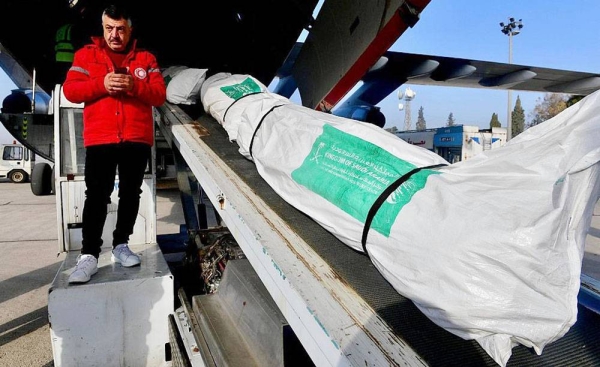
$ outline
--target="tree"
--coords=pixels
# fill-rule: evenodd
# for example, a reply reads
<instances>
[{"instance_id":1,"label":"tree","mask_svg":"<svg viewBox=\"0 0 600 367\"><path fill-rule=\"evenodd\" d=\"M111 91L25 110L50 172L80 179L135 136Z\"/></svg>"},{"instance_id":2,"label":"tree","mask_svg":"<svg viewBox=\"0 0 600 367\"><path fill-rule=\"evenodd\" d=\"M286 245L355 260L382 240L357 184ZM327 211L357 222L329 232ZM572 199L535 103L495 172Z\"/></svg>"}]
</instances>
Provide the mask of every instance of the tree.
<instances>
[{"instance_id":1,"label":"tree","mask_svg":"<svg viewBox=\"0 0 600 367\"><path fill-rule=\"evenodd\" d=\"M564 110L567 106L566 99L565 95L561 94L551 93L546 93L542 99L538 98L536 101L536 105L530 115L531 119L530 124L529 122L528 127L534 126L547 120L555 116Z\"/></svg>"},{"instance_id":2,"label":"tree","mask_svg":"<svg viewBox=\"0 0 600 367\"><path fill-rule=\"evenodd\" d=\"M497 127L501 127L501 124L496 113L493 113L490 122L490 128Z\"/></svg>"},{"instance_id":3,"label":"tree","mask_svg":"<svg viewBox=\"0 0 600 367\"><path fill-rule=\"evenodd\" d=\"M525 115L524 110L521 103L520 96L518 96L516 102L515 106L511 114L511 136L514 137L524 131L525 127Z\"/></svg>"},{"instance_id":4,"label":"tree","mask_svg":"<svg viewBox=\"0 0 600 367\"><path fill-rule=\"evenodd\" d=\"M451 112L448 117L447 124L446 126L451 127L449 126L454 126L455 124L455 120L453 116L453 113Z\"/></svg>"},{"instance_id":5,"label":"tree","mask_svg":"<svg viewBox=\"0 0 600 367\"><path fill-rule=\"evenodd\" d=\"M384 129L385 130L393 134L394 134L400 130L395 126L392 126L392 127Z\"/></svg>"},{"instance_id":6,"label":"tree","mask_svg":"<svg viewBox=\"0 0 600 367\"><path fill-rule=\"evenodd\" d=\"M567 108L573 105L578 102L584 98L584 96L578 95L571 95L566 102L566 104Z\"/></svg>"},{"instance_id":7,"label":"tree","mask_svg":"<svg viewBox=\"0 0 600 367\"><path fill-rule=\"evenodd\" d=\"M418 118L416 124L416 130L421 131L426 130L426 121L424 117L424 110L422 106L421 106L418 112Z\"/></svg>"}]
</instances>

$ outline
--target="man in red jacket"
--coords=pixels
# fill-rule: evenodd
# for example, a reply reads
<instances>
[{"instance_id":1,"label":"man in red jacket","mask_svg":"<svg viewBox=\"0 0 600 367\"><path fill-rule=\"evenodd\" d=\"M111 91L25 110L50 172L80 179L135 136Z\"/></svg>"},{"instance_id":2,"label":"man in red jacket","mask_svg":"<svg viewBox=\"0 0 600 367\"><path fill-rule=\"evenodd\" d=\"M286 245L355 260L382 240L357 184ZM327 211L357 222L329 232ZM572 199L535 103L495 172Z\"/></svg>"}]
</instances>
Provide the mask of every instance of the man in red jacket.
<instances>
[{"instance_id":1,"label":"man in red jacket","mask_svg":"<svg viewBox=\"0 0 600 367\"><path fill-rule=\"evenodd\" d=\"M86 283L97 270L97 264L103 242L101 238L107 215L107 208L115 182L115 174L119 173L119 198L116 227L113 233L112 260L126 267L140 265L140 258L128 248L128 237L132 234L140 203L141 187L154 140L153 119L153 106L161 106L166 100L166 87L155 56L147 51L136 48L136 40L131 38L132 30L131 20L124 9L111 5L102 12L103 37L92 37L93 43L83 47L75 53L73 63L67 74L63 89L66 99L76 103L84 103L83 119L84 123L83 136L86 150L85 169L86 197L83 210L82 225L82 248L74 271L69 278L69 283Z\"/></svg>"}]
</instances>

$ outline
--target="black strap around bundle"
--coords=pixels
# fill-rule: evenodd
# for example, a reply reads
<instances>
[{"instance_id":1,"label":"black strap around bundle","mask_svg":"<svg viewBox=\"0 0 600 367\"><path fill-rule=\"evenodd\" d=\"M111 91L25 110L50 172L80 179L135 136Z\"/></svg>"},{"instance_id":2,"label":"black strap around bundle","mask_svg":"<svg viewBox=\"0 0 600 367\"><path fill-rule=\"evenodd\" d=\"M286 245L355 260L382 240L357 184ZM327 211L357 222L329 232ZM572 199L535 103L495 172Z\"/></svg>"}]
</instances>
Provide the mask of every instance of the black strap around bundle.
<instances>
[{"instance_id":1,"label":"black strap around bundle","mask_svg":"<svg viewBox=\"0 0 600 367\"><path fill-rule=\"evenodd\" d=\"M254 95L256 94L263 93L262 91L260 92L255 92L246 94L239 98L233 101L231 105L228 106L224 114L222 119L223 121L223 126L225 123L225 118L230 108L236 103L240 100L248 96Z\"/></svg>"},{"instance_id":2,"label":"black strap around bundle","mask_svg":"<svg viewBox=\"0 0 600 367\"><path fill-rule=\"evenodd\" d=\"M249 151L250 157L253 157L252 149L253 147L254 140L258 131L267 115L268 115L277 108L285 105L283 104L281 105L277 105L273 107L264 115L262 117L253 133L249 148Z\"/></svg>"},{"instance_id":3,"label":"black strap around bundle","mask_svg":"<svg viewBox=\"0 0 600 367\"><path fill-rule=\"evenodd\" d=\"M424 169L430 169L437 168L442 166L446 166L446 164L437 164L435 165L427 166L414 169L404 174L385 189L375 201L372 206L368 213L366 218L362 236L362 247L365 254L369 257L366 247L367 236L374 218L381 206L385 201L389 195L390 195L401 185L408 180L411 176Z\"/></svg>"}]
</instances>

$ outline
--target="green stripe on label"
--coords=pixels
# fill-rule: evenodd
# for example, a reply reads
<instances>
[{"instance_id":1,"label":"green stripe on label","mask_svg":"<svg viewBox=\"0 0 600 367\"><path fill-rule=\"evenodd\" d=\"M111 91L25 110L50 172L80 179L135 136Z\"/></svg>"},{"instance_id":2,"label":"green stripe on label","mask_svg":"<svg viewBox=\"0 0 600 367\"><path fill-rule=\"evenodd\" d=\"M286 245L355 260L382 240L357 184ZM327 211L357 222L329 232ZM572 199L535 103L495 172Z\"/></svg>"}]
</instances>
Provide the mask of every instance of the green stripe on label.
<instances>
[{"instance_id":1,"label":"green stripe on label","mask_svg":"<svg viewBox=\"0 0 600 367\"><path fill-rule=\"evenodd\" d=\"M356 219L364 223L371 207L384 190L403 175L416 168L413 164L398 158L378 146L328 125L324 125L322 134L316 139L310 152L300 167L292 172L292 179L330 202ZM414 194L424 187L429 176L440 172L425 169L414 174L388 197L373 219L371 228L388 237L392 226L400 210L410 201Z\"/></svg>"},{"instance_id":2,"label":"green stripe on label","mask_svg":"<svg viewBox=\"0 0 600 367\"><path fill-rule=\"evenodd\" d=\"M233 99L236 100L248 94L261 92L261 87L251 78L249 77L241 83L227 86L224 86L220 88L223 93Z\"/></svg>"}]
</instances>

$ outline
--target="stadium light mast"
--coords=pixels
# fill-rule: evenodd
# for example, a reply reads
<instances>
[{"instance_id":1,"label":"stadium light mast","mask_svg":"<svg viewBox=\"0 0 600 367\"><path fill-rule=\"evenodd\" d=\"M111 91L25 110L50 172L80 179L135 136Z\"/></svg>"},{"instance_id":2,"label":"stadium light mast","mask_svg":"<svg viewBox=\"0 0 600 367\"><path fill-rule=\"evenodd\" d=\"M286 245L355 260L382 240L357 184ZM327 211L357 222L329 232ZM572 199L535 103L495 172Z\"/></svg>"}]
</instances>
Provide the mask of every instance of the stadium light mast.
<instances>
[{"instance_id":1,"label":"stadium light mast","mask_svg":"<svg viewBox=\"0 0 600 367\"><path fill-rule=\"evenodd\" d=\"M400 101L404 100L406 104L399 103L399 111L405 110L405 116L404 131L407 131L411 129L411 113L412 115L411 106L411 101L416 97L416 92L407 87L404 93L400 88L398 91L398 97Z\"/></svg>"},{"instance_id":2,"label":"stadium light mast","mask_svg":"<svg viewBox=\"0 0 600 367\"><path fill-rule=\"evenodd\" d=\"M500 25L502 33L503 33L509 37L509 56L508 63L511 64L512 62L512 37L518 35L523 27L522 19L516 20L511 16L508 23L501 22ZM508 88L507 118L507 141L512 138L512 113L511 109L512 95L512 91Z\"/></svg>"}]
</instances>

